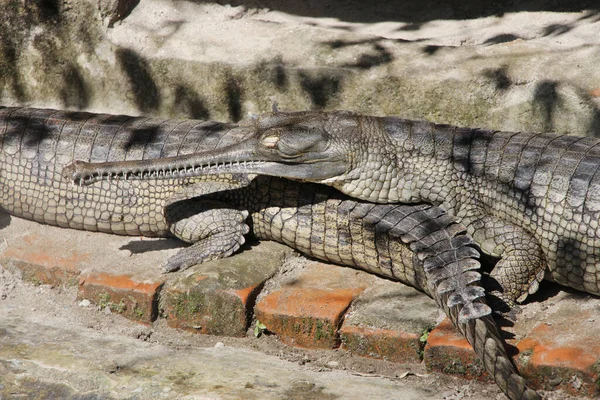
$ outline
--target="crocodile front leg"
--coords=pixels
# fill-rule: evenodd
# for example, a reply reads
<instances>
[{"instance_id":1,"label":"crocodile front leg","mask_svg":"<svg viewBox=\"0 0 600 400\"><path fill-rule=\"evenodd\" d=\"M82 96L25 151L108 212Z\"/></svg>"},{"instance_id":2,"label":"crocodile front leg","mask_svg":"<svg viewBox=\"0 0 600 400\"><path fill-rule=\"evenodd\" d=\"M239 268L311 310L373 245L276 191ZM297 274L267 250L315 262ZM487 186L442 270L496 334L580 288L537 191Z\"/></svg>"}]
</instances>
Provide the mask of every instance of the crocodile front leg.
<instances>
[{"instance_id":1,"label":"crocodile front leg","mask_svg":"<svg viewBox=\"0 0 600 400\"><path fill-rule=\"evenodd\" d=\"M163 212L171 234L183 241L192 245L181 250L169 259L163 268L163 272L172 272L178 270L183 270L200 263L211 260L228 257L240 248L245 241L244 235L248 233L251 228L244 222L249 215L248 211L234 208L228 203L204 197L216 193L243 188L250 184L254 176L238 175L217 176L213 179L185 186L171 197L166 203Z\"/></svg>"},{"instance_id":2,"label":"crocodile front leg","mask_svg":"<svg viewBox=\"0 0 600 400\"><path fill-rule=\"evenodd\" d=\"M489 299L495 311L514 319L516 313L521 312L517 304L525 300L528 295L536 292L543 278L546 265L540 245L536 238L521 228L496 217L486 214L476 208L471 208L462 215L458 216L462 223L467 225L469 232L485 254L500 258L490 275L490 281L487 286Z\"/></svg>"},{"instance_id":3,"label":"crocodile front leg","mask_svg":"<svg viewBox=\"0 0 600 400\"><path fill-rule=\"evenodd\" d=\"M186 269L194 265L211 260L228 257L240 248L245 241L244 235L249 232L249 226L244 222L248 216L248 211L234 209L223 203L218 201L204 199L200 201L192 200L174 203L165 209L165 216L169 224L169 230L176 237L192 245L181 250L169 259L163 268L164 272L169 272Z\"/></svg>"}]
</instances>

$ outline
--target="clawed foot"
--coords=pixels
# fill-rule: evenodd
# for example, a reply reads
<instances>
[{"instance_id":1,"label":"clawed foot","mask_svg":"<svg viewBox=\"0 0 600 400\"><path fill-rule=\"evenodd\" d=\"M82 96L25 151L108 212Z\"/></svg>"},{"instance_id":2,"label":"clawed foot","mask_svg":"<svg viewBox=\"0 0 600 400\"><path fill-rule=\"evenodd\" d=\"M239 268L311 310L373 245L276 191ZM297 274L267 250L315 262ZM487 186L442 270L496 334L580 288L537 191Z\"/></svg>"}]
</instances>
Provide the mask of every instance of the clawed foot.
<instances>
[{"instance_id":1,"label":"clawed foot","mask_svg":"<svg viewBox=\"0 0 600 400\"><path fill-rule=\"evenodd\" d=\"M240 248L246 242L244 237L251 228L244 222L248 216L248 211L228 208L217 202L208 200L199 202L189 201L177 202L166 209L167 220L173 221L169 228L172 234L182 240L192 244L171 257L163 268L165 273L188 269L193 266L208 261L228 257Z\"/></svg>"},{"instance_id":2,"label":"clawed foot","mask_svg":"<svg viewBox=\"0 0 600 400\"><path fill-rule=\"evenodd\" d=\"M518 315L522 313L521 307L513 300L506 298L501 292L493 291L487 294L487 300L494 313L512 322L516 322Z\"/></svg>"},{"instance_id":3,"label":"clawed foot","mask_svg":"<svg viewBox=\"0 0 600 400\"><path fill-rule=\"evenodd\" d=\"M193 266L205 262L225 258L230 256L240 248L245 242L244 234L248 233L249 227L245 224L239 224L239 232L220 232L182 249L177 253L169 258L166 264L163 268L163 273L167 273L185 270Z\"/></svg>"},{"instance_id":4,"label":"clawed foot","mask_svg":"<svg viewBox=\"0 0 600 400\"><path fill-rule=\"evenodd\" d=\"M163 268L163 273L167 273L185 270L195 265L209 261L228 257L238 250L245 241L243 236L240 236L236 242L230 243L230 247L221 249L220 251L214 251L214 249L206 248L208 247L206 242L199 242L181 250L177 253L169 258L166 264Z\"/></svg>"}]
</instances>

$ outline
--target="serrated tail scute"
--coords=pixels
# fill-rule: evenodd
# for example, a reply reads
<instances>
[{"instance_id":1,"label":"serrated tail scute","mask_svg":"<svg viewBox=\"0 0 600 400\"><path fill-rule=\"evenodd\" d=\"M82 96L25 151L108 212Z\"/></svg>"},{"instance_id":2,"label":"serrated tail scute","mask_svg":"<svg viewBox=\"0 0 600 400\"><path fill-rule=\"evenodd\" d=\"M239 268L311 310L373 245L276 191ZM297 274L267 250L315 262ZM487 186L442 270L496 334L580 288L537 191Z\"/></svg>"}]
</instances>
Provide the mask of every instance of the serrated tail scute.
<instances>
[{"instance_id":1,"label":"serrated tail scute","mask_svg":"<svg viewBox=\"0 0 600 400\"><path fill-rule=\"evenodd\" d=\"M423 269L428 282L432 287L434 297L454 323L465 336L483 362L486 369L494 378L500 388L511 400L522 399L540 399L536 392L528 388L504 348L504 342L491 315L491 309L485 302L485 289L479 284L481 277L480 273L479 252L473 246L473 239L465 233L464 227L455 223L445 226L431 223L413 227L402 239L415 252L418 259L422 261ZM414 216L414 221L425 221L422 216ZM439 230L445 230L446 240L441 240L442 234ZM427 229L438 229L438 231L427 233ZM419 212L427 215L428 209Z\"/></svg>"},{"instance_id":2,"label":"serrated tail scute","mask_svg":"<svg viewBox=\"0 0 600 400\"><path fill-rule=\"evenodd\" d=\"M447 303L449 307L453 307L459 305L467 305L472 303L476 299L485 297L485 291L483 287L477 286L471 286L464 289L458 289L448 297L448 301Z\"/></svg>"},{"instance_id":3,"label":"serrated tail scute","mask_svg":"<svg viewBox=\"0 0 600 400\"><path fill-rule=\"evenodd\" d=\"M459 313L458 318L460 324L466 324L469 320L473 320L478 319L491 314L491 308L487 304L479 302L473 302L463 306Z\"/></svg>"}]
</instances>

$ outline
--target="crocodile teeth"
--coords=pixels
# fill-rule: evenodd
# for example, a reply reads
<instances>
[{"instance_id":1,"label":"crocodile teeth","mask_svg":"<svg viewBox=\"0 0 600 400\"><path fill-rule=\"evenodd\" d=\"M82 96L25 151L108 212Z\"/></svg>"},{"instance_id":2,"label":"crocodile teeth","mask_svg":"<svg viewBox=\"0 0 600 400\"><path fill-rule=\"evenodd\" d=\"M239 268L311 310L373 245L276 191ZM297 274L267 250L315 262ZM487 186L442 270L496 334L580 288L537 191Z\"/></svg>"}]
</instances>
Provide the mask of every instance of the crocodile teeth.
<instances>
[{"instance_id":1,"label":"crocodile teeth","mask_svg":"<svg viewBox=\"0 0 600 400\"><path fill-rule=\"evenodd\" d=\"M96 171L84 176L78 177L80 187L100 181L127 180L160 179L158 178L171 179L194 176L193 174L207 170L226 171L231 168L240 167L246 168L250 166L264 164L264 161L245 161L236 161L217 163L212 163L196 165L189 165L168 169L157 170L153 169L141 170L134 170L130 169L125 171L112 172Z\"/></svg>"}]
</instances>

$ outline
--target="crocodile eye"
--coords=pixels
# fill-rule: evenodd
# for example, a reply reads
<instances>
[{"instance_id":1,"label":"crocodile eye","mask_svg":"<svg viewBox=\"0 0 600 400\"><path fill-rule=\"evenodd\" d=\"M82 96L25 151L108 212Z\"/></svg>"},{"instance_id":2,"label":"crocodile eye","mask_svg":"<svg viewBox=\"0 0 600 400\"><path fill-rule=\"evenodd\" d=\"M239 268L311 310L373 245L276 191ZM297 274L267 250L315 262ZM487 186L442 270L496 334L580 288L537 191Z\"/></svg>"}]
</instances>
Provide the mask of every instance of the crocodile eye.
<instances>
[{"instance_id":1,"label":"crocodile eye","mask_svg":"<svg viewBox=\"0 0 600 400\"><path fill-rule=\"evenodd\" d=\"M295 159L313 153L318 153L327 149L329 141L328 135L325 131L311 127L293 126L289 126L276 129L271 129L264 133L260 140L261 148L271 154L275 153L279 157L286 159Z\"/></svg>"},{"instance_id":2,"label":"crocodile eye","mask_svg":"<svg viewBox=\"0 0 600 400\"><path fill-rule=\"evenodd\" d=\"M262 143L266 148L271 149L276 148L277 144L279 141L279 136L275 135L271 136L267 136L262 139Z\"/></svg>"}]
</instances>

